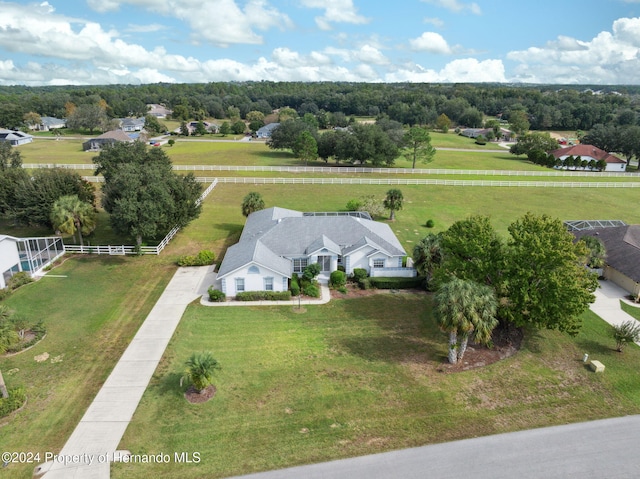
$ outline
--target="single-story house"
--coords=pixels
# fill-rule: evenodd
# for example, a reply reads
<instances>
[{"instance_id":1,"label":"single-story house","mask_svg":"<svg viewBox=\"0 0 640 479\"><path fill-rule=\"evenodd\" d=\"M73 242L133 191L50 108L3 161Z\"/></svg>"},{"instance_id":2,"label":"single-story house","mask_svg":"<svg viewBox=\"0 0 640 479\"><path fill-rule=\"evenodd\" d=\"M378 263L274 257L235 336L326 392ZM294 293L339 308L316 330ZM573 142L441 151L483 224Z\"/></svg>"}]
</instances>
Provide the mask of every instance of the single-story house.
<instances>
[{"instance_id":1,"label":"single-story house","mask_svg":"<svg viewBox=\"0 0 640 479\"><path fill-rule=\"evenodd\" d=\"M492 128L466 128L461 130L459 134L466 137L474 139L481 135L486 137L488 133L496 134ZM500 138L506 141L511 141L512 132L509 130L504 128L500 128L499 132Z\"/></svg>"},{"instance_id":2,"label":"single-story house","mask_svg":"<svg viewBox=\"0 0 640 479\"><path fill-rule=\"evenodd\" d=\"M222 291L229 297L243 291L284 291L288 289L288 283L294 273L301 274L308 264L317 263L321 266L320 281L328 281L331 272L342 266L347 274L353 273L354 268L363 268L372 276L401 277L412 277L416 275L415 269L402 267L405 251L388 224L373 221L366 212L336 213L307 213L274 207L249 214L239 242L228 249L220 266L217 276Z\"/></svg>"},{"instance_id":3,"label":"single-story house","mask_svg":"<svg viewBox=\"0 0 640 479\"><path fill-rule=\"evenodd\" d=\"M49 131L55 129L60 129L66 127L66 119L59 119L54 117L43 116L41 118L41 122L37 127L38 130L43 131Z\"/></svg>"},{"instance_id":4,"label":"single-story house","mask_svg":"<svg viewBox=\"0 0 640 479\"><path fill-rule=\"evenodd\" d=\"M172 110L168 109L162 105L158 104L147 104L148 112L151 115L159 119L163 119L172 114Z\"/></svg>"},{"instance_id":5,"label":"single-story house","mask_svg":"<svg viewBox=\"0 0 640 479\"><path fill-rule=\"evenodd\" d=\"M605 266L603 276L627 291L637 297L640 295L640 225L623 225L619 226L597 227L572 232L577 239L587 236L593 236L601 240L605 246L606 251Z\"/></svg>"},{"instance_id":6,"label":"single-story house","mask_svg":"<svg viewBox=\"0 0 640 479\"><path fill-rule=\"evenodd\" d=\"M113 144L119 142L133 142L134 140L122 130L113 130L104 133L98 137L87 140L88 141L83 142L83 151L97 151L101 149L104 145L109 144Z\"/></svg>"},{"instance_id":7,"label":"single-story house","mask_svg":"<svg viewBox=\"0 0 640 479\"><path fill-rule=\"evenodd\" d=\"M256 137L262 139L270 138L271 136L273 131L280 126L280 123L276 122L272 123L270 123L266 125L265 125L256 131Z\"/></svg>"},{"instance_id":8,"label":"single-story house","mask_svg":"<svg viewBox=\"0 0 640 479\"><path fill-rule=\"evenodd\" d=\"M12 130L0 129L0 141L9 142L13 146L17 146L32 142L33 140L33 136L18 130Z\"/></svg>"},{"instance_id":9,"label":"single-story house","mask_svg":"<svg viewBox=\"0 0 640 479\"><path fill-rule=\"evenodd\" d=\"M215 123L204 121L202 122L207 132L212 133L218 133L220 126ZM186 124L189 131L190 136L195 133L197 126L199 122L197 121L192 121ZM180 131L180 129L177 130Z\"/></svg>"},{"instance_id":10,"label":"single-story house","mask_svg":"<svg viewBox=\"0 0 640 479\"><path fill-rule=\"evenodd\" d=\"M133 132L140 131L144 128L145 122L144 116L141 118L123 118L119 119L120 123L120 127L123 131L128 132Z\"/></svg>"},{"instance_id":11,"label":"single-story house","mask_svg":"<svg viewBox=\"0 0 640 479\"><path fill-rule=\"evenodd\" d=\"M622 172L626 171L626 161L615 156L603 150L591 145L584 144L580 144L557 149L550 152L549 153L559 160L564 160L570 156L577 158L578 156L583 160L589 161L593 160L598 161L603 159L606 163L605 171L609 171Z\"/></svg>"},{"instance_id":12,"label":"single-story house","mask_svg":"<svg viewBox=\"0 0 640 479\"><path fill-rule=\"evenodd\" d=\"M18 238L5 235L0 235L0 274L0 288L5 288L10 278L15 274L22 271L28 272L31 275L37 274L65 253L64 245L62 239L58 237Z\"/></svg>"}]
</instances>

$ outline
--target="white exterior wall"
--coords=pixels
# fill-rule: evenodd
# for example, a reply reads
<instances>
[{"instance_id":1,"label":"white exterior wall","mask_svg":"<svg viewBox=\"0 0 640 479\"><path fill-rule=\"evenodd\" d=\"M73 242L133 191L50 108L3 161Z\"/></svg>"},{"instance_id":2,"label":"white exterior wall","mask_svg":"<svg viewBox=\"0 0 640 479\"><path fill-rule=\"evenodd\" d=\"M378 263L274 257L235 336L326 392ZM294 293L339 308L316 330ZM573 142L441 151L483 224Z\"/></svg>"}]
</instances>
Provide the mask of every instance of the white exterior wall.
<instances>
[{"instance_id":1,"label":"white exterior wall","mask_svg":"<svg viewBox=\"0 0 640 479\"><path fill-rule=\"evenodd\" d=\"M237 294L236 287L236 278L244 278L245 287L244 291L264 291L264 277L273 277L273 291L282 291L286 290L284 279L288 279L287 277L263 267L255 265L249 265L229 275L224 278L225 284L222 291L228 296L232 297ZM253 266L258 267L258 273L249 273L249 269Z\"/></svg>"},{"instance_id":2,"label":"white exterior wall","mask_svg":"<svg viewBox=\"0 0 640 479\"><path fill-rule=\"evenodd\" d=\"M20 264L20 260L16 241L7 237L0 241L0 288L6 287L5 281L2 273L10 269L16 265L21 269Z\"/></svg>"},{"instance_id":3,"label":"white exterior wall","mask_svg":"<svg viewBox=\"0 0 640 479\"><path fill-rule=\"evenodd\" d=\"M348 274L352 274L354 269L359 268L366 269L368 273L370 271L369 264L369 258L366 257L374 250L370 247L364 247L349 254L349 267L346 273Z\"/></svg>"},{"instance_id":4,"label":"white exterior wall","mask_svg":"<svg viewBox=\"0 0 640 479\"><path fill-rule=\"evenodd\" d=\"M619 172L625 172L626 170L626 163L607 163L605 170L605 171L610 172L608 171Z\"/></svg>"}]
</instances>

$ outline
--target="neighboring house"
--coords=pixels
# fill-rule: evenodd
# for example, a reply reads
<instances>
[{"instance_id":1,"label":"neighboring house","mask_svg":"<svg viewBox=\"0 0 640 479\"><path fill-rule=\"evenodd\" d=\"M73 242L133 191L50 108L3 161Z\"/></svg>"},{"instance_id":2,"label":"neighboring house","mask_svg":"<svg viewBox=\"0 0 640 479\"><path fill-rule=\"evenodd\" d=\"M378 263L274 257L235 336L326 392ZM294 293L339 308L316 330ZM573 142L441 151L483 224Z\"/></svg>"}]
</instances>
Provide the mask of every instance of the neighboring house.
<instances>
[{"instance_id":1,"label":"neighboring house","mask_svg":"<svg viewBox=\"0 0 640 479\"><path fill-rule=\"evenodd\" d=\"M640 225L623 225L619 226L597 227L572 232L577 239L587 236L593 236L599 239L604 243L606 250L605 266L603 276L627 291L636 297L640 296Z\"/></svg>"},{"instance_id":2,"label":"neighboring house","mask_svg":"<svg viewBox=\"0 0 640 479\"><path fill-rule=\"evenodd\" d=\"M2 272L0 279L0 288L5 288L8 280L15 274L22 271L28 272L31 275L37 274L65 253L64 245L62 239L58 237L18 238L4 235L0 235L0 272Z\"/></svg>"},{"instance_id":3,"label":"neighboring house","mask_svg":"<svg viewBox=\"0 0 640 479\"><path fill-rule=\"evenodd\" d=\"M115 130L106 132L99 136L88 140L83 143L83 151L97 151L101 149L104 145L109 144L113 144L119 142L133 142L134 140L122 130Z\"/></svg>"},{"instance_id":4,"label":"neighboring house","mask_svg":"<svg viewBox=\"0 0 640 479\"><path fill-rule=\"evenodd\" d=\"M55 129L60 129L66 127L66 119L60 119L52 117L45 116L41 118L41 123L37 127L38 130L43 131L49 131Z\"/></svg>"},{"instance_id":5,"label":"neighboring house","mask_svg":"<svg viewBox=\"0 0 640 479\"><path fill-rule=\"evenodd\" d=\"M172 110L168 109L162 105L156 104L147 104L148 112L151 115L159 119L163 119L172 114Z\"/></svg>"},{"instance_id":6,"label":"neighboring house","mask_svg":"<svg viewBox=\"0 0 640 479\"><path fill-rule=\"evenodd\" d=\"M280 123L276 122L272 123L270 123L262 127L256 131L256 137L260 139L266 139L271 137L273 131L280 126Z\"/></svg>"},{"instance_id":7,"label":"neighboring house","mask_svg":"<svg viewBox=\"0 0 640 479\"><path fill-rule=\"evenodd\" d=\"M493 134L496 132L491 128L467 128L462 130L461 130L459 134L466 137L474 139L481 135L485 137L491 132ZM498 134L502 136L499 138L505 141L510 141L512 133L510 130L501 127Z\"/></svg>"},{"instance_id":8,"label":"neighboring house","mask_svg":"<svg viewBox=\"0 0 640 479\"><path fill-rule=\"evenodd\" d=\"M141 131L144 127L145 123L145 118L121 118L120 121L120 128L125 132L137 132Z\"/></svg>"},{"instance_id":9,"label":"neighboring house","mask_svg":"<svg viewBox=\"0 0 640 479\"><path fill-rule=\"evenodd\" d=\"M203 121L203 124L208 133L219 133L219 124ZM189 131L190 136L195 133L197 126L199 122L197 121L192 121L186 124ZM176 130L179 132L181 129Z\"/></svg>"},{"instance_id":10,"label":"neighboring house","mask_svg":"<svg viewBox=\"0 0 640 479\"><path fill-rule=\"evenodd\" d=\"M217 277L222 291L229 296L235 296L238 292L271 290L283 291L288 289L288 282L294 273L301 274L306 266L317 262L321 268L320 281L327 281L331 272L342 266L347 274L351 274L355 268L364 268L371 276L412 277L416 275L414 268L402 268L405 251L388 225L371 220L369 214L362 212L340 213L307 213L274 207L252 213L248 217L239 242L228 249L220 266Z\"/></svg>"},{"instance_id":11,"label":"neighboring house","mask_svg":"<svg viewBox=\"0 0 640 479\"><path fill-rule=\"evenodd\" d=\"M0 129L0 141L5 142L9 142L13 146L17 146L32 142L33 140L33 136L18 130L12 130Z\"/></svg>"},{"instance_id":12,"label":"neighboring house","mask_svg":"<svg viewBox=\"0 0 640 479\"><path fill-rule=\"evenodd\" d=\"M558 159L563 160L571 156L575 158L579 157L583 160L596 160L594 161L604 160L606 163L605 171L626 172L626 161L621 159L594 146L582 144L562 148L548 152Z\"/></svg>"}]
</instances>

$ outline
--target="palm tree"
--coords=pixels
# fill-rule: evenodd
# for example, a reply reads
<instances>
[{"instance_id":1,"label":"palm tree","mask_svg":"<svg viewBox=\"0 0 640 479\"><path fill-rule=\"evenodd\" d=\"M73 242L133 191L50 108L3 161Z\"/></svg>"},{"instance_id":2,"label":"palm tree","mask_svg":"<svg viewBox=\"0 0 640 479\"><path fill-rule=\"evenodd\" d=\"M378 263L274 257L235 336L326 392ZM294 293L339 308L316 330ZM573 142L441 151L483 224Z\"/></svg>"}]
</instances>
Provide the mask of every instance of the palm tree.
<instances>
[{"instance_id":1,"label":"palm tree","mask_svg":"<svg viewBox=\"0 0 640 479\"><path fill-rule=\"evenodd\" d=\"M426 278L427 282L429 282L435 269L442 261L441 236L440 234L429 234L417 243L414 248L412 257L415 269L417 270L418 275Z\"/></svg>"},{"instance_id":2,"label":"palm tree","mask_svg":"<svg viewBox=\"0 0 640 479\"><path fill-rule=\"evenodd\" d=\"M94 230L96 226L96 214L92 205L81 201L77 195L68 195L61 197L54 203L50 218L55 229L67 234L75 235L76 231L78 234L80 245L83 246L83 238L82 234L88 234Z\"/></svg>"},{"instance_id":3,"label":"palm tree","mask_svg":"<svg viewBox=\"0 0 640 479\"><path fill-rule=\"evenodd\" d=\"M245 217L249 216L253 212L261 210L265 208L265 204L263 198L259 193L255 192L250 192L244 197L242 205L242 213Z\"/></svg>"},{"instance_id":4,"label":"palm tree","mask_svg":"<svg viewBox=\"0 0 640 479\"><path fill-rule=\"evenodd\" d=\"M198 353L193 353L191 357L186 361L187 368L184 375L181 379L180 384L182 386L183 380L189 382L200 394L209 385L211 384L212 377L215 370L220 369L219 363L213 357L211 352L202 352Z\"/></svg>"},{"instance_id":5,"label":"palm tree","mask_svg":"<svg viewBox=\"0 0 640 479\"><path fill-rule=\"evenodd\" d=\"M586 236L582 238L582 240L588 248L588 252L587 265L595 269L603 268L605 264L606 253L606 249L604 243L600 239L593 236Z\"/></svg>"},{"instance_id":6,"label":"palm tree","mask_svg":"<svg viewBox=\"0 0 640 479\"><path fill-rule=\"evenodd\" d=\"M497 302L494 291L490 287L470 281L453 278L452 280L442 285L435 296L435 305L434 312L440 329L449 333L449 351L448 356L449 362L453 364L462 359L467 347L467 343L470 338L482 344L490 343L492 330L497 326L498 322L496 318Z\"/></svg>"},{"instance_id":7,"label":"palm tree","mask_svg":"<svg viewBox=\"0 0 640 479\"><path fill-rule=\"evenodd\" d=\"M616 349L618 352L622 352L626 344L637 342L640 338L640 323L634 320L628 320L621 324L614 326L611 332L612 337L616 342Z\"/></svg>"},{"instance_id":8,"label":"palm tree","mask_svg":"<svg viewBox=\"0 0 640 479\"><path fill-rule=\"evenodd\" d=\"M390 189L387 193L383 204L385 208L390 210L390 219L391 221L395 220L395 211L402 209L403 205L403 196L402 192L398 189Z\"/></svg>"}]
</instances>

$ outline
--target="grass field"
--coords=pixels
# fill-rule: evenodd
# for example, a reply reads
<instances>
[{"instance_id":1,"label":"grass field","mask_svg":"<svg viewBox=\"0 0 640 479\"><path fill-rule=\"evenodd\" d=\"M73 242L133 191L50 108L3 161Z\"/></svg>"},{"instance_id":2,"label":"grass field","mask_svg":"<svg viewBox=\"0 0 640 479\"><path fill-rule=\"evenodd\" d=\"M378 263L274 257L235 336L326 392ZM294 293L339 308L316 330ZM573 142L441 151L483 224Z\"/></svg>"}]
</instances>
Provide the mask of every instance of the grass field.
<instances>
[{"instance_id":1,"label":"grass field","mask_svg":"<svg viewBox=\"0 0 640 479\"><path fill-rule=\"evenodd\" d=\"M25 387L27 396L27 405L12 418L0 420L0 449L4 451L59 452L142 322L164 289L175 269L166 258L87 257L68 259L52 273L63 277L46 277L18 290L2 303L33 321L43 320L47 328L47 336L31 349L14 356L0 358L0 367L9 388ZM3 477L19 478L30 477L35 464L26 464L20 467L13 464L2 473ZM34 358L45 353L50 356L44 362L36 362Z\"/></svg>"},{"instance_id":2,"label":"grass field","mask_svg":"<svg viewBox=\"0 0 640 479\"><path fill-rule=\"evenodd\" d=\"M584 330L575 338L551 332L529 333L522 351L517 356L480 370L456 374L437 372L446 352L445 338L434 327L429 296L397 294L336 301L295 314L290 308L213 308L190 306L121 445L137 453L202 452L202 463L189 466L114 466L114 477L216 477L504 431L640 412L637 371L640 349L632 346L622 354L614 353L608 325L591 313L586 313ZM344 211L348 200L368 195L382 199L390 186L286 185L218 185L206 200L201 217L183 230L160 257L122 258L87 257L69 260L53 272L64 278L46 278L15 293L5 303L31 318L44 318L49 335L33 349L11 358L0 358L0 366L10 387L27 386L28 405L0 429L0 446L7 451L59 451L175 269L173 263L179 255L212 248L219 257L239 236L245 220L240 211L241 200L249 191L261 192L267 205L307 211ZM505 235L509 224L528 211L566 219L622 219L628 223L640 223L635 189L400 186L406 203L391 226L409 254L417 240L471 214L488 214L499 233ZM180 164L287 163L293 157L256 144L179 142L167 151ZM224 368L217 377L218 395L204 406L191 406L183 400L178 384L186 357L194 350L211 349ZM491 169L535 169L539 168L505 153L441 152L429 167ZM29 160L21 146L25 162L74 162L72 141L42 141L29 145L50 147L30 151L49 161ZM88 239L93 244L130 243L111 232L105 213L101 213L98 231ZM607 365L607 375L589 374L580 361L585 352ZM0 232L23 236L52 233L39 229L15 228L0 222ZM6 477L28 477L33 467L9 467ZM50 360L39 364L32 358L47 351ZM433 230L423 226L428 218L436 221Z\"/></svg>"},{"instance_id":3,"label":"grass field","mask_svg":"<svg viewBox=\"0 0 640 479\"><path fill-rule=\"evenodd\" d=\"M439 371L446 355L446 338L436 327L430 313L431 299L427 294L384 294L363 298L331 301L328 305L307 307L301 315L290 307L240 308L212 308L190 305L119 447L141 454L200 452L201 464L114 465L112 478L174 477L211 478L379 452L387 450L509 431L640 412L635 365L640 358L640 348L630 347L623 356L612 350L613 343L604 335L607 325L593 314L585 314L585 329L575 338L555 332L529 332L522 350L515 356L479 370L448 374ZM217 395L205 405L191 405L184 400L179 382L185 360L194 351L211 350L223 367L214 379ZM607 364L607 375L589 373L580 359L585 351Z\"/></svg>"}]
</instances>

